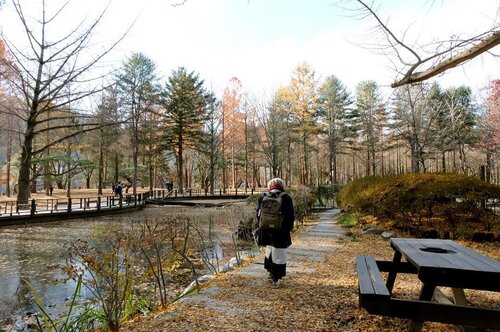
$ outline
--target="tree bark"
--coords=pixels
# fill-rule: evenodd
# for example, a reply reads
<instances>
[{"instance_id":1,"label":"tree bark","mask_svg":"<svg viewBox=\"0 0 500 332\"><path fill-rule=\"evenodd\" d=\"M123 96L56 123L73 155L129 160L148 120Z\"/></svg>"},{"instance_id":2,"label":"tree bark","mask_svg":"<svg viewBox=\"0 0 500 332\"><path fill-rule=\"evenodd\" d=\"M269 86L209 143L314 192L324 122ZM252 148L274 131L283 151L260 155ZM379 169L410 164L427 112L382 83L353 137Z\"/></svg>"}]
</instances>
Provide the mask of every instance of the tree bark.
<instances>
[{"instance_id":1,"label":"tree bark","mask_svg":"<svg viewBox=\"0 0 500 332\"><path fill-rule=\"evenodd\" d=\"M183 187L184 189L183 172L183 141L182 134L179 138L179 141L177 145L177 150L178 148L177 155L177 161L178 189L179 194L183 194L184 192Z\"/></svg>"}]
</instances>

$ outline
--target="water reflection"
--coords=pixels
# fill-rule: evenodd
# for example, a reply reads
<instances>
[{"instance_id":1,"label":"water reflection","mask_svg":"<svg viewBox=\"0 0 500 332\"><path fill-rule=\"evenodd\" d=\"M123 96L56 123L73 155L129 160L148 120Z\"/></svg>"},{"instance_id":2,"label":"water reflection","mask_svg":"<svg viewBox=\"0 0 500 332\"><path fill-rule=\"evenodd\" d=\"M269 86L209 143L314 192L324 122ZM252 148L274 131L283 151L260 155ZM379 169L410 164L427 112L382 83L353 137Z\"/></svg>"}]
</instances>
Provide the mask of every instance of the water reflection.
<instances>
[{"instance_id":1,"label":"water reflection","mask_svg":"<svg viewBox=\"0 0 500 332\"><path fill-rule=\"evenodd\" d=\"M38 311L34 302L32 292L24 280L28 281L37 293L49 314L54 315L65 311L64 302L71 298L76 286L74 281L61 282L64 277L60 268L64 263L63 253L65 244L80 239L87 239L94 233L97 228L118 223L129 228L135 221L158 217L166 213L167 207L159 208L154 207L118 216L107 216L89 219L82 219L34 225L12 226L0 228L0 324L6 317L19 316L26 316ZM88 296L82 287L82 297ZM176 208L168 207L169 212Z\"/></svg>"},{"instance_id":2,"label":"water reflection","mask_svg":"<svg viewBox=\"0 0 500 332\"><path fill-rule=\"evenodd\" d=\"M95 224L101 222L94 220L79 220L53 224L0 228L0 318L15 315L34 313L35 309L32 292L25 281L29 282L49 312L53 313L61 310L62 302L74 292L75 285L71 280L66 283L60 282L63 277L59 266L65 261L60 257L63 250L63 246L66 242L89 236L93 232Z\"/></svg>"},{"instance_id":3,"label":"water reflection","mask_svg":"<svg viewBox=\"0 0 500 332\"><path fill-rule=\"evenodd\" d=\"M191 222L213 218L208 216L213 212L217 217L214 223L214 234L208 237L201 226L199 230L207 242L201 241L200 251L209 264L204 264L209 272L218 272L222 270L229 264L228 260L235 255L235 249L233 245L226 246L231 240L234 233L234 213L223 208L213 208L170 206L161 207L155 206L135 212L119 215L31 225L15 226L0 228L0 330L7 317L14 317L17 323L19 317L24 317L39 311L34 302L32 291L23 280L28 281L36 291L41 300L46 311L53 317L66 312L65 302L69 302L73 295L76 285L74 281L69 280L65 283L60 282L65 278L61 269L65 262L62 255L65 250L65 244L79 240L87 240L97 230L101 230L106 226L115 225L126 228L134 228L146 220L160 220L177 215L182 215L190 218ZM83 286L82 291L83 299L91 295ZM13 330L23 330L23 324L19 327Z\"/></svg>"}]
</instances>

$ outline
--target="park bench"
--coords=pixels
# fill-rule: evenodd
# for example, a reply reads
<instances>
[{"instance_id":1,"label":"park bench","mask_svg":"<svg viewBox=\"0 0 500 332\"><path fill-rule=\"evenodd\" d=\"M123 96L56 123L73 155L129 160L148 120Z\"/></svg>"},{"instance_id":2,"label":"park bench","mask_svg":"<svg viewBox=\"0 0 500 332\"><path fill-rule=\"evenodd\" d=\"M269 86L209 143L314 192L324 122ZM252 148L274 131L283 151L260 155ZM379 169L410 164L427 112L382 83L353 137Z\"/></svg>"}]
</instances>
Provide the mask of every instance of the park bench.
<instances>
[{"instance_id":1,"label":"park bench","mask_svg":"<svg viewBox=\"0 0 500 332\"><path fill-rule=\"evenodd\" d=\"M358 276L359 292L359 302L360 306L366 309L370 313L377 314L387 306L390 299L390 293L385 284L384 280L375 260L372 256L356 256L356 263Z\"/></svg>"},{"instance_id":2,"label":"park bench","mask_svg":"<svg viewBox=\"0 0 500 332\"><path fill-rule=\"evenodd\" d=\"M461 261L458 271L453 271L453 266L448 263L441 262L438 254L435 259L447 268L428 267L422 264L418 259L429 260L427 253L420 254L419 243L427 249L429 242L412 241L405 241L405 239L392 239L391 244L395 250L395 256L392 262L388 261L377 261L371 256L360 256L356 257L359 290L359 305L371 314L409 319L412 319L408 331L412 332L421 330L423 322L428 321L462 325L469 331L474 327L496 329L500 329L500 310L459 304L445 304L432 302L432 297L437 286L469 288L498 291L498 283L494 282L500 274L500 264L495 261L474 252L451 241L447 242L438 242L444 240L432 240L433 248L441 244L447 248L453 248L457 254L466 254L476 260L486 264L485 271L467 267L467 263L462 258L456 261ZM415 273L422 282L422 290L418 300L402 299L394 297L392 293L393 284L398 273ZM476 280L477 276L482 284L470 283L469 279ZM385 283L381 272L389 272ZM400 262L402 254L411 261ZM407 243L411 244L411 250L404 247ZM474 274L470 271L477 270ZM417 257L416 261L411 259ZM440 278L434 276L444 276ZM461 278L462 274L466 278Z\"/></svg>"}]
</instances>

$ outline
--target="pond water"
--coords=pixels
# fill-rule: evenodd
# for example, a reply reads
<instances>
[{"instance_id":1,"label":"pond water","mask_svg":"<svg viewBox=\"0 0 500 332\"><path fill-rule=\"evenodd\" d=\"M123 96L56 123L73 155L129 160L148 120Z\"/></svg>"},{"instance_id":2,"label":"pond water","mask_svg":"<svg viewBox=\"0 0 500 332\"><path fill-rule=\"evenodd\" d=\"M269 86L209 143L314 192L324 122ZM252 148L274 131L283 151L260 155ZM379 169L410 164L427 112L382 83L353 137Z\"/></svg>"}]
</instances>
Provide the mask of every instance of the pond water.
<instances>
[{"instance_id":1,"label":"pond water","mask_svg":"<svg viewBox=\"0 0 500 332\"><path fill-rule=\"evenodd\" d=\"M38 311L34 303L32 291L24 280L28 281L36 291L44 306L51 315L60 313L66 310L64 302L72 297L75 289L75 283L71 281L65 283L61 282L63 275L59 266L65 262L62 256L65 244L80 239L86 239L95 232L97 226L120 223L127 227L136 221L142 220L146 218L153 219L166 214L174 213L181 213L188 210L184 207L175 207L170 206L146 208L140 211L125 214L95 218L70 220L66 221L18 226L13 226L0 228L0 326L9 317L14 317L14 320L29 316ZM196 210L200 213L201 208L189 208L190 213ZM83 292L83 296L89 295ZM206 209L202 213L206 213Z\"/></svg>"}]
</instances>

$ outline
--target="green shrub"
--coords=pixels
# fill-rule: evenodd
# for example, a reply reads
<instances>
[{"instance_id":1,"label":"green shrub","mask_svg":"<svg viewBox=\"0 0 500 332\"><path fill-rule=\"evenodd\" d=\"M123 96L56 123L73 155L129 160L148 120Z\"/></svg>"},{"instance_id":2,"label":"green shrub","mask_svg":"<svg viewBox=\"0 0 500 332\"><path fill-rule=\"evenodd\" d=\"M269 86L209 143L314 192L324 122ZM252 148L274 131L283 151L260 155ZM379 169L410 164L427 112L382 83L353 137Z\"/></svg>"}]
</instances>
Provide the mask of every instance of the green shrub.
<instances>
[{"instance_id":1,"label":"green shrub","mask_svg":"<svg viewBox=\"0 0 500 332\"><path fill-rule=\"evenodd\" d=\"M464 221L465 217L482 222L486 230L491 230L498 217L483 204L489 199L497 200L500 196L500 186L487 183L475 177L452 173L427 173L423 174L408 174L383 178L379 177L365 177L351 182L340 191L338 196L340 205L348 211L364 213L369 213L382 218L386 217L395 220L400 224L422 223L424 221L431 226L435 219L446 221L451 230L455 229L459 221Z\"/></svg>"},{"instance_id":2,"label":"green shrub","mask_svg":"<svg viewBox=\"0 0 500 332\"><path fill-rule=\"evenodd\" d=\"M348 228L354 227L355 226L359 223L358 214L356 213L344 213L339 219L337 223L338 224L343 227Z\"/></svg>"},{"instance_id":3,"label":"green shrub","mask_svg":"<svg viewBox=\"0 0 500 332\"><path fill-rule=\"evenodd\" d=\"M339 192L342 187L341 185L337 184L334 184L330 185L321 185L317 187L316 191L316 195L318 202L319 205L322 206L329 204L333 205L335 197L335 195Z\"/></svg>"},{"instance_id":4,"label":"green shrub","mask_svg":"<svg viewBox=\"0 0 500 332\"><path fill-rule=\"evenodd\" d=\"M314 192L311 188L304 186L299 187L295 188L289 190L289 193L293 200L293 202L296 218L300 223L303 223L306 217L311 213L313 205L316 202L317 198Z\"/></svg>"}]
</instances>

